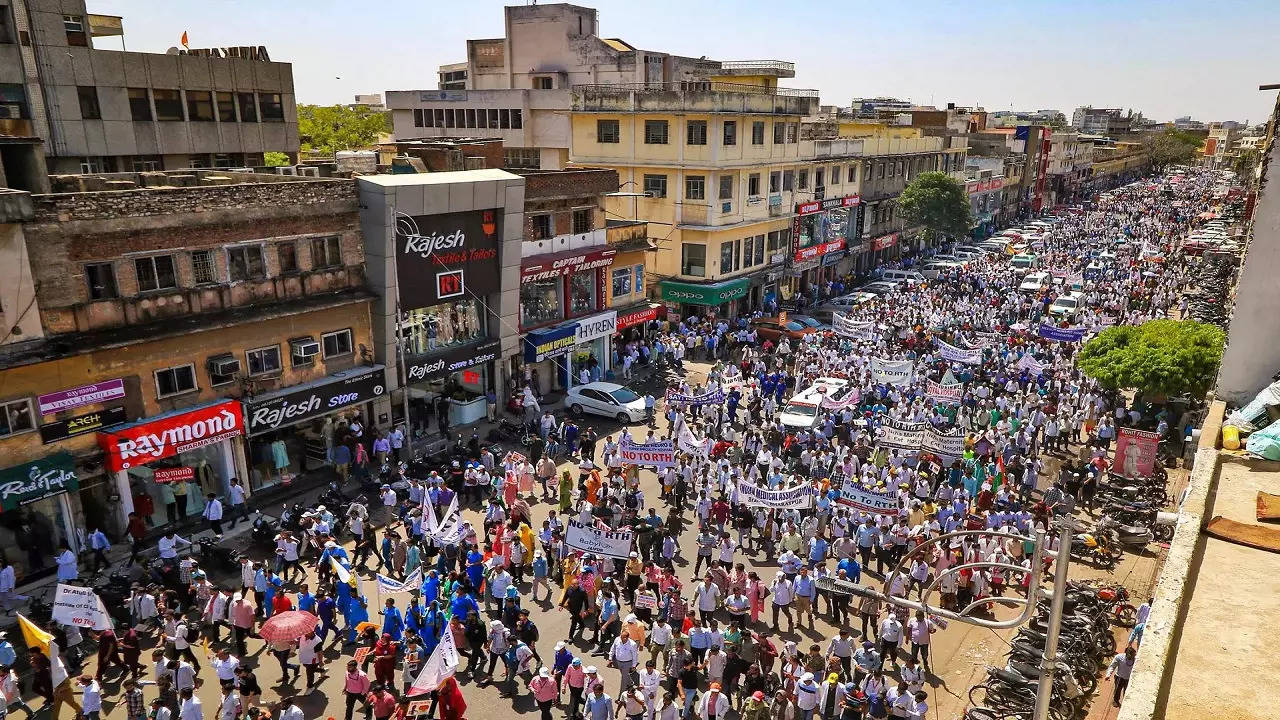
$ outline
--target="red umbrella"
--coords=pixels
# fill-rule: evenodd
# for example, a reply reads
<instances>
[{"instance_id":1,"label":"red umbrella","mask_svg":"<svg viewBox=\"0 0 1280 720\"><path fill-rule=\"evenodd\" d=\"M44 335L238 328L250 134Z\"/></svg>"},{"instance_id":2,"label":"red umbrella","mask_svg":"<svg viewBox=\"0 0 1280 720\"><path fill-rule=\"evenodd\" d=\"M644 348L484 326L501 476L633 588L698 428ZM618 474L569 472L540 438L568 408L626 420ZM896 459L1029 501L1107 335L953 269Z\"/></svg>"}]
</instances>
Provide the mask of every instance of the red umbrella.
<instances>
[{"instance_id":1,"label":"red umbrella","mask_svg":"<svg viewBox=\"0 0 1280 720\"><path fill-rule=\"evenodd\" d=\"M260 634L263 639L272 642L283 642L299 639L315 629L319 623L319 618L310 612L293 610L276 614L269 618L261 627Z\"/></svg>"}]
</instances>

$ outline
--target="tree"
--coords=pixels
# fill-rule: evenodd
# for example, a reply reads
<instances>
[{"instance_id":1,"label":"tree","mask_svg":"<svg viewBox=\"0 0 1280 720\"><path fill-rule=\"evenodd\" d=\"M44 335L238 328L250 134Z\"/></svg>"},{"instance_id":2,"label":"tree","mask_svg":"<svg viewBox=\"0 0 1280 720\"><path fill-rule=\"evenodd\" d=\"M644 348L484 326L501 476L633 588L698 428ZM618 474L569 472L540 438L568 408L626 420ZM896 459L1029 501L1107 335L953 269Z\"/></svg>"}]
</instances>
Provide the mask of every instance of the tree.
<instances>
[{"instance_id":1,"label":"tree","mask_svg":"<svg viewBox=\"0 0 1280 720\"><path fill-rule=\"evenodd\" d=\"M969 200L964 184L946 173L938 172L926 172L919 175L905 187L899 197L898 206L902 215L909 223L924 225L934 238L939 234L958 236L968 233L972 226L972 219Z\"/></svg>"},{"instance_id":2,"label":"tree","mask_svg":"<svg viewBox=\"0 0 1280 720\"><path fill-rule=\"evenodd\" d=\"M1153 171L1160 172L1170 165L1183 165L1192 163L1201 144L1201 139L1196 135L1169 128L1160 133L1147 135L1143 138L1142 143L1150 159Z\"/></svg>"},{"instance_id":3,"label":"tree","mask_svg":"<svg viewBox=\"0 0 1280 720\"><path fill-rule=\"evenodd\" d=\"M1083 345L1078 357L1078 367L1087 375L1106 387L1114 389L1129 388L1146 394L1202 396L1213 383L1222 357L1226 334L1217 326L1188 320L1155 319L1138 326L1112 326Z\"/></svg>"},{"instance_id":4,"label":"tree","mask_svg":"<svg viewBox=\"0 0 1280 720\"><path fill-rule=\"evenodd\" d=\"M269 167L277 167L290 165L290 158L286 153L269 151L264 154L264 164Z\"/></svg>"},{"instance_id":5,"label":"tree","mask_svg":"<svg viewBox=\"0 0 1280 720\"><path fill-rule=\"evenodd\" d=\"M1256 148L1248 147L1243 147L1238 150L1231 160L1231 169L1248 182L1252 182L1252 176L1259 160L1259 152Z\"/></svg>"},{"instance_id":6,"label":"tree","mask_svg":"<svg viewBox=\"0 0 1280 720\"><path fill-rule=\"evenodd\" d=\"M356 148L366 148L377 142L382 134L390 132L389 113L362 107L299 105L297 109L301 149L305 152L332 154L338 151Z\"/></svg>"}]
</instances>

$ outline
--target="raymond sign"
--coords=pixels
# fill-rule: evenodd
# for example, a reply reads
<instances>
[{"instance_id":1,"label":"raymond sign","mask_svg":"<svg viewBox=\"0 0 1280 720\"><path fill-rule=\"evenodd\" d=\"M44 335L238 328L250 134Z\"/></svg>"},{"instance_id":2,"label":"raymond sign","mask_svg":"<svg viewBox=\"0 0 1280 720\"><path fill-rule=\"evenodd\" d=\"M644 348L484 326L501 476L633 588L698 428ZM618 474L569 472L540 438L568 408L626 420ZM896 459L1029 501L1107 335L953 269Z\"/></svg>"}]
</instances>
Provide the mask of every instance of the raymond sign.
<instances>
[{"instance_id":1,"label":"raymond sign","mask_svg":"<svg viewBox=\"0 0 1280 720\"><path fill-rule=\"evenodd\" d=\"M893 233L876 238L872 241L871 248L874 251L883 250L893 246L897 243L899 235L898 233Z\"/></svg>"},{"instance_id":2,"label":"raymond sign","mask_svg":"<svg viewBox=\"0 0 1280 720\"><path fill-rule=\"evenodd\" d=\"M214 444L244 434L244 422L240 402L231 400L226 400L209 406L136 424L98 434L98 441L104 452L108 469L114 472L146 464L187 451Z\"/></svg>"},{"instance_id":3,"label":"raymond sign","mask_svg":"<svg viewBox=\"0 0 1280 720\"><path fill-rule=\"evenodd\" d=\"M165 468L156 468L153 474L153 480L157 483L162 483L185 482L194 480L195 476L195 468L184 466L183 467Z\"/></svg>"}]
</instances>

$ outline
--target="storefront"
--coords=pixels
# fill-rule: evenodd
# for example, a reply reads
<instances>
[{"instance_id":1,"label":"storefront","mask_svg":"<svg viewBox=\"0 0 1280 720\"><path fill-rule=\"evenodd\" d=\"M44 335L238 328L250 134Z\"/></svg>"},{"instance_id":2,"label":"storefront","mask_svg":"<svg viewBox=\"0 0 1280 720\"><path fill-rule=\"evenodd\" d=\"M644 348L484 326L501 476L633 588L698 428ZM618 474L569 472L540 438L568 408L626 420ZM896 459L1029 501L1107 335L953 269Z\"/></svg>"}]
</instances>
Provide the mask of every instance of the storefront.
<instances>
[{"instance_id":1,"label":"storefront","mask_svg":"<svg viewBox=\"0 0 1280 720\"><path fill-rule=\"evenodd\" d=\"M385 367L377 365L338 372L314 381L246 399L244 403L250 490L254 491L291 482L299 475L331 464L335 444L344 442L351 421L358 418L364 428L372 428L372 412L368 403L385 394Z\"/></svg>"},{"instance_id":2,"label":"storefront","mask_svg":"<svg viewBox=\"0 0 1280 720\"><path fill-rule=\"evenodd\" d=\"M470 424L485 418L487 410L487 393L496 389L494 361L499 357L501 344L499 339L485 339L475 343L449 349L443 352L411 355L405 358L410 424L416 436L426 433L434 426L438 433L441 417L450 427ZM398 417L403 415L404 397L397 393L393 400L393 413Z\"/></svg>"},{"instance_id":3,"label":"storefront","mask_svg":"<svg viewBox=\"0 0 1280 720\"><path fill-rule=\"evenodd\" d=\"M236 457L245 427L241 404L238 400L223 399L200 406L175 411L98 433L98 442L104 453L106 468L114 474L123 514L136 510L151 526L159 527L202 514L208 492L225 498L229 493L229 480L237 475Z\"/></svg>"},{"instance_id":4,"label":"storefront","mask_svg":"<svg viewBox=\"0 0 1280 720\"><path fill-rule=\"evenodd\" d=\"M735 312L734 301L746 297L750 283L748 278L742 277L710 284L698 284L669 280L662 280L659 286L661 299L667 304L668 308L682 318L692 315L713 315L723 318L732 318Z\"/></svg>"},{"instance_id":5,"label":"storefront","mask_svg":"<svg viewBox=\"0 0 1280 720\"><path fill-rule=\"evenodd\" d=\"M898 246L900 233L891 233L874 238L869 245L872 256L872 266L873 268L882 263L890 261L897 258L900 251Z\"/></svg>"},{"instance_id":6,"label":"storefront","mask_svg":"<svg viewBox=\"0 0 1280 720\"><path fill-rule=\"evenodd\" d=\"M609 339L616 333L617 311L611 310L606 312L576 320L577 329L575 337L576 343L571 357L572 361L569 387L582 384L584 379L591 382L612 378L612 349Z\"/></svg>"},{"instance_id":7,"label":"storefront","mask_svg":"<svg viewBox=\"0 0 1280 720\"><path fill-rule=\"evenodd\" d=\"M15 566L18 578L24 578L54 565L53 560L62 542L79 551L82 533L76 531L73 503L79 483L72 454L60 451L37 460L0 470L0 555Z\"/></svg>"},{"instance_id":8,"label":"storefront","mask_svg":"<svg viewBox=\"0 0 1280 720\"><path fill-rule=\"evenodd\" d=\"M534 328L603 309L606 305L609 270L617 253L615 248L603 247L586 250L576 250L524 259L521 269L520 304L521 308L520 328Z\"/></svg>"},{"instance_id":9,"label":"storefront","mask_svg":"<svg viewBox=\"0 0 1280 720\"><path fill-rule=\"evenodd\" d=\"M524 341L524 359L523 372L526 380L538 394L567 390L570 386L570 360L565 359L573 353L577 345L577 322L564 325L527 332Z\"/></svg>"},{"instance_id":10,"label":"storefront","mask_svg":"<svg viewBox=\"0 0 1280 720\"><path fill-rule=\"evenodd\" d=\"M855 195L797 204L792 229L792 250L793 276L797 292L808 292L811 287L818 286L834 277L833 262L826 262L828 256L835 255L842 258L850 237L858 238L860 212L860 196Z\"/></svg>"}]
</instances>

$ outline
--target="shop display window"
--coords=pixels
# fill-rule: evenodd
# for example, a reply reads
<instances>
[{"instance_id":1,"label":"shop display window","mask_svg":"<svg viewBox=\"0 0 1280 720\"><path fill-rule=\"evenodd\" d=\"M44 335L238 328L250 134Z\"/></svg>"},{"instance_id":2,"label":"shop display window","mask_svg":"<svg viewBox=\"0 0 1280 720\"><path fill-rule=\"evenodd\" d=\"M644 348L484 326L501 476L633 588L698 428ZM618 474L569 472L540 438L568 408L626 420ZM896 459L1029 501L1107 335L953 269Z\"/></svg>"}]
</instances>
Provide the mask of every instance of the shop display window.
<instances>
[{"instance_id":1,"label":"shop display window","mask_svg":"<svg viewBox=\"0 0 1280 720\"><path fill-rule=\"evenodd\" d=\"M573 316L588 313L597 309L598 288L597 277L597 271L589 270L575 273L570 276L569 290L570 294L570 311Z\"/></svg>"},{"instance_id":2,"label":"shop display window","mask_svg":"<svg viewBox=\"0 0 1280 720\"><path fill-rule=\"evenodd\" d=\"M135 510L149 526L158 528L204 513L205 495L212 492L225 499L228 490L225 480L234 474L232 469L225 467L222 443L187 451L153 464L128 468L127 473Z\"/></svg>"},{"instance_id":3,"label":"shop display window","mask_svg":"<svg viewBox=\"0 0 1280 720\"><path fill-rule=\"evenodd\" d=\"M411 353L426 353L479 339L485 337L484 314L479 303L473 297L452 302L448 302L409 311L404 324L404 331Z\"/></svg>"},{"instance_id":4,"label":"shop display window","mask_svg":"<svg viewBox=\"0 0 1280 720\"><path fill-rule=\"evenodd\" d=\"M522 283L520 288L521 324L525 327L532 327L556 321L563 318L561 297L562 291L562 278L557 277L543 280L538 280Z\"/></svg>"}]
</instances>

